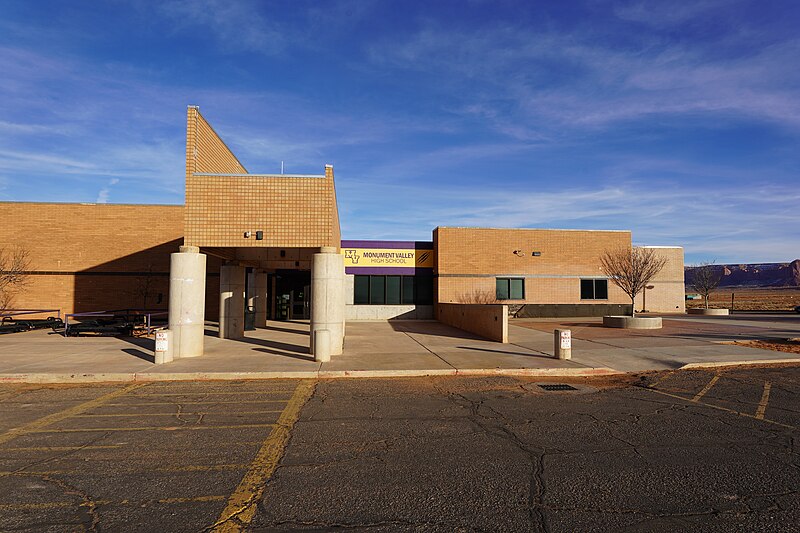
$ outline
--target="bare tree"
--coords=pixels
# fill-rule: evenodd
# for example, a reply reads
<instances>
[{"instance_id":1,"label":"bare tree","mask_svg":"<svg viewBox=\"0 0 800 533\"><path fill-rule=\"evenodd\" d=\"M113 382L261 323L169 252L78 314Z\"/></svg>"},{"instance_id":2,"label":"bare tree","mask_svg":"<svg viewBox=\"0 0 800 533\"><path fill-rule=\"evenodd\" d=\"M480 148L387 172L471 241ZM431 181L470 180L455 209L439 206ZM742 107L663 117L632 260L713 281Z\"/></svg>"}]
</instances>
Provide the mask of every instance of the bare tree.
<instances>
[{"instance_id":1,"label":"bare tree","mask_svg":"<svg viewBox=\"0 0 800 533\"><path fill-rule=\"evenodd\" d=\"M492 304L497 303L496 295L492 291L476 289L471 293L463 293L458 298L458 302L464 304Z\"/></svg>"},{"instance_id":2,"label":"bare tree","mask_svg":"<svg viewBox=\"0 0 800 533\"><path fill-rule=\"evenodd\" d=\"M0 248L0 313L12 308L16 293L24 287L28 280L28 271L30 263L28 251L23 248L17 247L16 248L4 249Z\"/></svg>"},{"instance_id":3,"label":"bare tree","mask_svg":"<svg viewBox=\"0 0 800 533\"><path fill-rule=\"evenodd\" d=\"M653 248L634 247L630 249L625 246L617 249L605 252L600 258L601 270L610 278L612 282L623 290L631 300L632 305L631 316L635 316L635 298L664 267L666 263L666 258L658 256Z\"/></svg>"},{"instance_id":4,"label":"bare tree","mask_svg":"<svg viewBox=\"0 0 800 533\"><path fill-rule=\"evenodd\" d=\"M705 303L705 308L709 309L709 296L712 291L716 289L722 279L723 273L722 268L718 268L712 261L711 263L702 263L694 267L690 271L690 277L689 286L693 288L698 293L703 296Z\"/></svg>"},{"instance_id":5,"label":"bare tree","mask_svg":"<svg viewBox=\"0 0 800 533\"><path fill-rule=\"evenodd\" d=\"M154 266L151 262L145 271L144 275L137 277L135 286L133 291L135 296L142 298L142 309L148 309L147 305L149 297L152 295L152 290L155 280L153 272L154 270Z\"/></svg>"}]
</instances>

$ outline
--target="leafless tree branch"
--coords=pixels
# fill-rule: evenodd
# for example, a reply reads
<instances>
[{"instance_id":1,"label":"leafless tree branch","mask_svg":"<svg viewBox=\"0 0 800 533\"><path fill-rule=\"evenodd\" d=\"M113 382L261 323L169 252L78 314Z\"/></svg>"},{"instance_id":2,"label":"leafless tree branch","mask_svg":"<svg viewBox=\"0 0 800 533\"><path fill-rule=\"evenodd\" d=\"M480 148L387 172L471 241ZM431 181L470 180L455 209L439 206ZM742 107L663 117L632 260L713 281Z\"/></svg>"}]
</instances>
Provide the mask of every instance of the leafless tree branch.
<instances>
[{"instance_id":1,"label":"leafless tree branch","mask_svg":"<svg viewBox=\"0 0 800 533\"><path fill-rule=\"evenodd\" d=\"M710 263L702 263L689 270L690 279L688 284L691 287L704 298L705 304L705 308L709 309L709 296L717 287L721 281L723 276L723 272L722 268L717 266L712 262Z\"/></svg>"},{"instance_id":2,"label":"leafless tree branch","mask_svg":"<svg viewBox=\"0 0 800 533\"><path fill-rule=\"evenodd\" d=\"M8 249L0 249L0 312L10 309L13 305L15 294L23 288L28 283L28 272L30 265L29 252L22 248L17 247Z\"/></svg>"},{"instance_id":3,"label":"leafless tree branch","mask_svg":"<svg viewBox=\"0 0 800 533\"><path fill-rule=\"evenodd\" d=\"M601 269L631 300L632 306L632 316L635 316L635 298L664 267L667 261L665 257L659 257L653 248L634 247L630 249L625 246L614 250L607 251L600 257Z\"/></svg>"}]
</instances>

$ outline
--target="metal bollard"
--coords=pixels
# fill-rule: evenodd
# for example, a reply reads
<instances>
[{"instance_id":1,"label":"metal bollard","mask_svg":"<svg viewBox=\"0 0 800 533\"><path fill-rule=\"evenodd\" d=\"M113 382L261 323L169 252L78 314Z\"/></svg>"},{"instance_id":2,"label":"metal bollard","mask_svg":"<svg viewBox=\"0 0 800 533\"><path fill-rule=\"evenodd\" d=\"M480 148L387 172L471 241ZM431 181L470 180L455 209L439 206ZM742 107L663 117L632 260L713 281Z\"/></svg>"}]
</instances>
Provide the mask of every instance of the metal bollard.
<instances>
[{"instance_id":1,"label":"metal bollard","mask_svg":"<svg viewBox=\"0 0 800 533\"><path fill-rule=\"evenodd\" d=\"M330 331L325 329L315 331L314 348L314 353L315 361L322 362L329 362L331 358L331 338Z\"/></svg>"},{"instance_id":2,"label":"metal bollard","mask_svg":"<svg viewBox=\"0 0 800 533\"><path fill-rule=\"evenodd\" d=\"M155 364L162 364L174 361L173 360L173 354L170 348L172 333L172 331L166 330L158 330L155 335Z\"/></svg>"},{"instance_id":3,"label":"metal bollard","mask_svg":"<svg viewBox=\"0 0 800 533\"><path fill-rule=\"evenodd\" d=\"M566 360L571 359L571 330L565 329L554 329L554 355L557 359Z\"/></svg>"}]
</instances>

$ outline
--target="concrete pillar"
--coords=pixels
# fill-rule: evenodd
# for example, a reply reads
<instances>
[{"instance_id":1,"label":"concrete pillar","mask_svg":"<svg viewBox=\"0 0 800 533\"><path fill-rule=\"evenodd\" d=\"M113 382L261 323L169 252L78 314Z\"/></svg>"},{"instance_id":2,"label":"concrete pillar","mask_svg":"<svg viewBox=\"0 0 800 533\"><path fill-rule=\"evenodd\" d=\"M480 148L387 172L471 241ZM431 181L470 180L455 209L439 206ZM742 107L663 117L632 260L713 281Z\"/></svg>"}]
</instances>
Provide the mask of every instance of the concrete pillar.
<instances>
[{"instance_id":1,"label":"concrete pillar","mask_svg":"<svg viewBox=\"0 0 800 533\"><path fill-rule=\"evenodd\" d=\"M170 275L168 321L168 329L172 332L170 349L173 358L203 356L206 273L206 255L199 253L199 248L192 246L181 246L178 253L172 253L170 257Z\"/></svg>"},{"instance_id":2,"label":"concrete pillar","mask_svg":"<svg viewBox=\"0 0 800 533\"><path fill-rule=\"evenodd\" d=\"M258 329L266 325L267 309L267 295L268 273L261 271L256 271L255 276L254 294L255 298L255 324Z\"/></svg>"},{"instance_id":3,"label":"concrete pillar","mask_svg":"<svg viewBox=\"0 0 800 533\"><path fill-rule=\"evenodd\" d=\"M237 339L244 337L245 271L244 267L232 264L226 264L221 267L220 274L220 303L219 338Z\"/></svg>"},{"instance_id":4,"label":"concrete pillar","mask_svg":"<svg viewBox=\"0 0 800 533\"><path fill-rule=\"evenodd\" d=\"M344 268L343 256L337 252L335 247L322 247L319 253L314 254L312 263L311 284L311 327L310 344L311 354L315 353L314 344L317 330L326 330L330 331L330 355L339 355L343 352L345 303L343 290Z\"/></svg>"}]
</instances>

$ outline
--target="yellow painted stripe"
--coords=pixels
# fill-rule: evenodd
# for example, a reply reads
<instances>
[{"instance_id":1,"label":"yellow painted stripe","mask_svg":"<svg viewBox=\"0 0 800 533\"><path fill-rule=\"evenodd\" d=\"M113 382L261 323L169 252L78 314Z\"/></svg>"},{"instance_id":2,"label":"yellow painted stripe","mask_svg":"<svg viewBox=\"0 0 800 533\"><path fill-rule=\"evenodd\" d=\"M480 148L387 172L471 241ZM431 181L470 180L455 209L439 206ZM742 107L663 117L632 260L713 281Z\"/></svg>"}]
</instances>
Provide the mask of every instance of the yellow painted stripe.
<instances>
[{"instance_id":1,"label":"yellow painted stripe","mask_svg":"<svg viewBox=\"0 0 800 533\"><path fill-rule=\"evenodd\" d=\"M771 382L765 381L764 388L761 399L758 406L755 417L760 420L764 419L765 412L769 399L770 392L771 388Z\"/></svg>"},{"instance_id":2,"label":"yellow painted stripe","mask_svg":"<svg viewBox=\"0 0 800 533\"><path fill-rule=\"evenodd\" d=\"M314 380L305 380L300 382L287 406L278 420L278 424L265 441L252 462L249 469L236 489L229 498L226 506L216 523L212 527L215 533L223 533L243 531L250 523L256 511L258 502L263 494L266 483L272 475L282 457L292 429L298 418L302 407L313 394L315 386Z\"/></svg>"},{"instance_id":3,"label":"yellow painted stripe","mask_svg":"<svg viewBox=\"0 0 800 533\"><path fill-rule=\"evenodd\" d=\"M675 373L675 369L667 372L654 382L648 386L650 387L648 388L655 388L663 382L665 381Z\"/></svg>"},{"instance_id":4,"label":"yellow painted stripe","mask_svg":"<svg viewBox=\"0 0 800 533\"><path fill-rule=\"evenodd\" d=\"M128 505L145 506L150 503L167 504L220 501L225 500L227 496L219 495L212 495L208 496L187 497L179 498L168 498L156 500L135 501L127 500L114 501L112 500L95 500L90 503L93 505ZM0 511L12 511L29 510L50 509L70 507L83 507L91 505L87 502L45 502L41 503L0 504Z\"/></svg>"},{"instance_id":5,"label":"yellow painted stripe","mask_svg":"<svg viewBox=\"0 0 800 533\"><path fill-rule=\"evenodd\" d=\"M204 426L193 425L177 426L161 426L139 427L123 428L117 427L95 428L71 428L39 429L31 430L30 433L70 433L93 432L109 432L132 431L155 431L159 430L166 431L184 431L228 429L262 428L275 426L277 424L242 424L238 425L226 425Z\"/></svg>"},{"instance_id":6,"label":"yellow painted stripe","mask_svg":"<svg viewBox=\"0 0 800 533\"><path fill-rule=\"evenodd\" d=\"M50 425L104 404L110 400L124 395L136 389L146 386L147 384L139 383L127 386L89 401L72 407L67 409L44 417L17 428L13 428L0 436L0 445L18 437L31 433L39 432Z\"/></svg>"},{"instance_id":7,"label":"yellow painted stripe","mask_svg":"<svg viewBox=\"0 0 800 533\"><path fill-rule=\"evenodd\" d=\"M692 398L691 402L698 402L714 385L719 379L720 375L714 375L705 387Z\"/></svg>"},{"instance_id":8,"label":"yellow painted stripe","mask_svg":"<svg viewBox=\"0 0 800 533\"><path fill-rule=\"evenodd\" d=\"M178 403L182 405L225 404L255 404L286 403L290 398L282 398L284 399L262 400L246 400L224 401L200 401L156 402L137 402L115 403L109 403L105 406L134 407L162 405L169 405L174 406Z\"/></svg>"},{"instance_id":9,"label":"yellow painted stripe","mask_svg":"<svg viewBox=\"0 0 800 533\"><path fill-rule=\"evenodd\" d=\"M694 402L699 405L723 411L744 417L755 419L778 426L795 430L800 429L796 426L790 425L767 419L757 419L756 416L741 412L717 405L700 402ZM659 390L646 388L651 392L685 401L694 401L681 396Z\"/></svg>"},{"instance_id":10,"label":"yellow painted stripe","mask_svg":"<svg viewBox=\"0 0 800 533\"><path fill-rule=\"evenodd\" d=\"M91 414L85 414L75 415L74 418L86 418L109 417L137 417L160 416L164 416L175 417L176 415L185 416L197 416L202 415L206 416L219 415L223 415L228 417L236 415L269 414L273 414L283 412L279 410L263 410L259 411L239 411L215 413L201 412L184 412L178 413L174 412L166 413L133 413Z\"/></svg>"}]
</instances>

